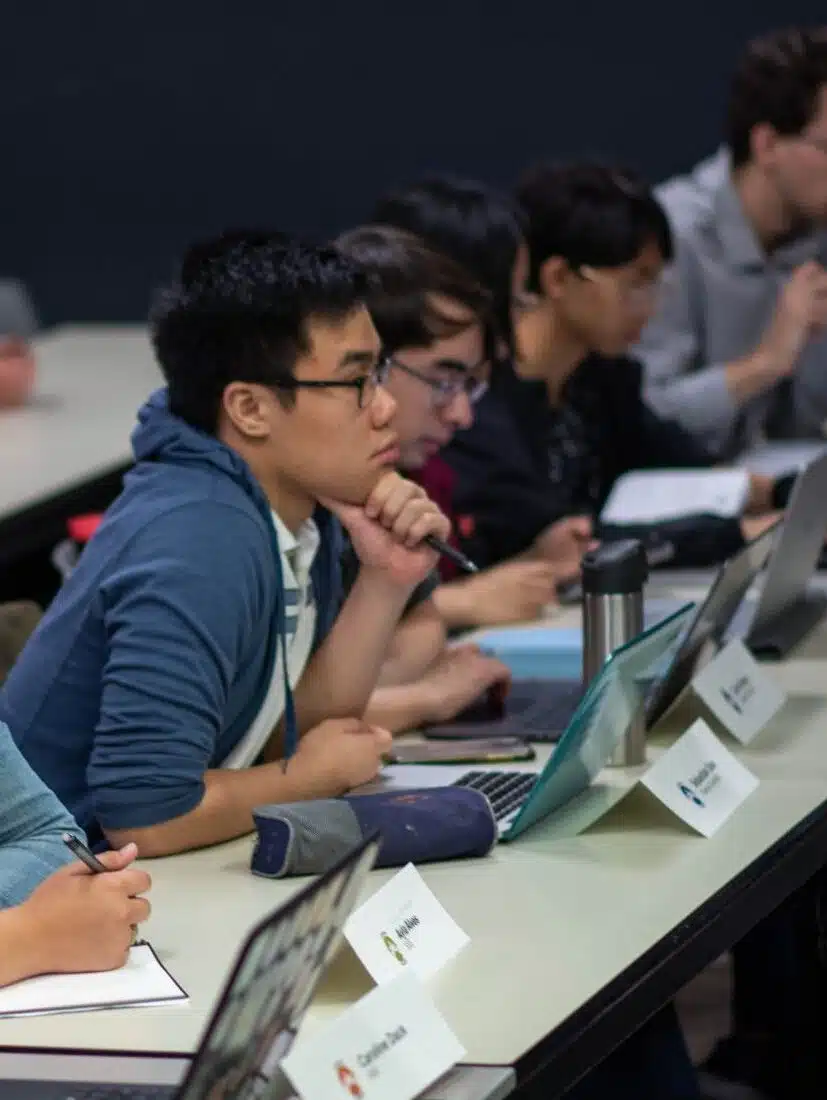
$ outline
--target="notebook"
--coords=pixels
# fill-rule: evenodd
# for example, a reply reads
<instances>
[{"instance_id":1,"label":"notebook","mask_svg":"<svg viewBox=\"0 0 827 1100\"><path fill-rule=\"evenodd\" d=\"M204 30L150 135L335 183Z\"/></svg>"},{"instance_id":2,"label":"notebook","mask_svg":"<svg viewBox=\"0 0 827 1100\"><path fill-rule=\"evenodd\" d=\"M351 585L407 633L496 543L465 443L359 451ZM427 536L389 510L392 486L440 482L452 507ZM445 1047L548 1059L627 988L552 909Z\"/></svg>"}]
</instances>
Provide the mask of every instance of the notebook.
<instances>
[{"instance_id":1,"label":"notebook","mask_svg":"<svg viewBox=\"0 0 827 1100\"><path fill-rule=\"evenodd\" d=\"M618 526L665 522L691 515L708 514L724 517L733 517L741 514L747 502L750 486L748 472L738 469L686 470L631 471L617 480L601 512L601 522Z\"/></svg>"},{"instance_id":2,"label":"notebook","mask_svg":"<svg viewBox=\"0 0 827 1100\"><path fill-rule=\"evenodd\" d=\"M131 949L126 963L121 969L99 973L77 973L40 976L25 980L0 990L0 1018L79 1012L121 1007L155 1006L171 1002L186 1002L189 996L162 964L149 944L143 943Z\"/></svg>"}]
</instances>

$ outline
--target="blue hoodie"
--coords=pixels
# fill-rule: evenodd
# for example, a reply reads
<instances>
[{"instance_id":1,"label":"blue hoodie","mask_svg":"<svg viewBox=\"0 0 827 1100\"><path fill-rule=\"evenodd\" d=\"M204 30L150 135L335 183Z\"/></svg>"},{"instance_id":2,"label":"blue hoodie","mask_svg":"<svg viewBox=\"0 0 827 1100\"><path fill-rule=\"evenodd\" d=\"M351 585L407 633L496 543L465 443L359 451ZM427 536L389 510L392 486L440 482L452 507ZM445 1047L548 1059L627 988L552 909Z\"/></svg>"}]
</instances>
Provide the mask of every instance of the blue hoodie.
<instances>
[{"instance_id":1,"label":"blue hoodie","mask_svg":"<svg viewBox=\"0 0 827 1100\"><path fill-rule=\"evenodd\" d=\"M169 413L165 391L156 392L142 409L132 439L136 463L125 479L123 489L15 665L0 695L0 720L7 723L25 758L97 843L103 828L149 827L193 810L203 798L205 770L218 766L246 732L263 703L271 680L284 614L280 554L268 502L245 462L232 450ZM341 532L332 515L320 509L315 517L322 538L311 574L317 610L316 646L329 629L338 608Z\"/></svg>"}]
</instances>

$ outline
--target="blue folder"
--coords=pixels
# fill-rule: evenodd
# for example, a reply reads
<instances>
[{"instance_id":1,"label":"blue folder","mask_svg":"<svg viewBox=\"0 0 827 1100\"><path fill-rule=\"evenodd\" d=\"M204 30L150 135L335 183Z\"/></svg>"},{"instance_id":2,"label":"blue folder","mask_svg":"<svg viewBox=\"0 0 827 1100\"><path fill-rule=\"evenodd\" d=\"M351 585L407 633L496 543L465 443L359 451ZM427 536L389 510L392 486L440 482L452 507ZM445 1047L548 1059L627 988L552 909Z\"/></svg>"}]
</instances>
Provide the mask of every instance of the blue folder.
<instances>
[{"instance_id":1,"label":"blue folder","mask_svg":"<svg viewBox=\"0 0 827 1100\"><path fill-rule=\"evenodd\" d=\"M474 638L481 649L495 656L508 666L515 680L580 680L582 672L582 632L580 628L557 628L545 625L538 625L534 627L506 628L487 631Z\"/></svg>"}]
</instances>

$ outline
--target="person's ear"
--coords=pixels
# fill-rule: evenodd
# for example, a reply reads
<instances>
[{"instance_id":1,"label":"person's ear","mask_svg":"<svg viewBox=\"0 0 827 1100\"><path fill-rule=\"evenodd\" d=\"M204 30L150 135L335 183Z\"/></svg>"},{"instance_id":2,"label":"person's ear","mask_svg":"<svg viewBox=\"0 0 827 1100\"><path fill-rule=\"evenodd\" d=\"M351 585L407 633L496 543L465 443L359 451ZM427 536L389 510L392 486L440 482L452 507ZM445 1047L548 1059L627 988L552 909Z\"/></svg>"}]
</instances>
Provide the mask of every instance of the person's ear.
<instances>
[{"instance_id":1,"label":"person's ear","mask_svg":"<svg viewBox=\"0 0 827 1100\"><path fill-rule=\"evenodd\" d=\"M561 257L549 257L540 267L538 274L539 282L543 295L552 300L559 299L565 288L566 281L570 274L570 269L566 261Z\"/></svg>"},{"instance_id":2,"label":"person's ear","mask_svg":"<svg viewBox=\"0 0 827 1100\"><path fill-rule=\"evenodd\" d=\"M254 384L239 382L233 382L225 388L222 398L222 406L227 419L239 433L251 440L265 439L270 435L273 404L271 396L265 388Z\"/></svg>"},{"instance_id":3,"label":"person's ear","mask_svg":"<svg viewBox=\"0 0 827 1100\"><path fill-rule=\"evenodd\" d=\"M753 127L750 136L751 161L758 166L763 166L772 162L779 146L780 136L773 126L766 123L759 123Z\"/></svg>"}]
</instances>

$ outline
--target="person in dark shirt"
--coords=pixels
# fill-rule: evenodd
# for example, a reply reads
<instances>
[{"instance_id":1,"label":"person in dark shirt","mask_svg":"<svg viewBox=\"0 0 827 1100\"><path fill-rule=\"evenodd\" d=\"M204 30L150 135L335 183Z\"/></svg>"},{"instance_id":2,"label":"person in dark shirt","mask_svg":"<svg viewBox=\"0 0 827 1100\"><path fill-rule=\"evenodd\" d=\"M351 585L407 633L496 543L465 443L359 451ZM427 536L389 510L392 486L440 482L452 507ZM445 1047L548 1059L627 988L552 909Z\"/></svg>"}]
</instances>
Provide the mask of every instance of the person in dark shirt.
<instances>
[{"instance_id":1,"label":"person in dark shirt","mask_svg":"<svg viewBox=\"0 0 827 1100\"><path fill-rule=\"evenodd\" d=\"M406 233L378 227L363 227L342 235L335 247L370 276L367 306L381 343L386 370L383 386L395 403L394 428L398 444L398 464L413 474L461 428L473 420L472 407L487 385L488 361L489 294L463 268ZM367 711L367 720L395 732L450 719L491 689L498 690L510 678L505 665L471 645L446 648L445 624L433 598L440 579L435 575L416 590L396 631ZM345 552L342 587L347 591L353 571L351 553Z\"/></svg>"},{"instance_id":2,"label":"person in dark shirt","mask_svg":"<svg viewBox=\"0 0 827 1100\"><path fill-rule=\"evenodd\" d=\"M526 210L515 211L508 237L504 228L508 200L479 188L474 218L460 216L471 204L475 185L434 180L381 200L373 218L416 232L482 276L509 316L514 366L504 354L470 429L459 433L442 455L454 472L453 505L466 552L485 566L523 555L557 558L564 552L555 538L555 526L564 516L578 521L582 540L594 533L605 539L620 532L598 526L600 510L618 477L633 469L709 467L711 457L680 427L655 415L642 400L641 367L624 353L645 321L654 299L660 270L672 252L668 223L645 185L628 174L595 165L536 170L520 192ZM656 557L678 565L705 565L722 560L771 523L782 500L769 479L753 475L748 510L757 514L743 520L701 516L630 532L644 537ZM480 233L485 211L499 233Z\"/></svg>"},{"instance_id":3,"label":"person in dark shirt","mask_svg":"<svg viewBox=\"0 0 827 1100\"><path fill-rule=\"evenodd\" d=\"M374 209L371 223L406 230L465 268L491 295L492 332L491 351L494 361L508 354L512 341L511 324L512 272L523 237L522 218L514 205L483 186L451 179L436 178L382 198ZM448 560L440 560L441 586L434 592L434 601L447 625L456 628L525 621L537 617L556 597L557 583L569 581L578 574L581 554L591 543L591 522L587 516L568 516L553 522L537 536L545 551L531 561L527 555L484 569L474 578L460 578ZM404 465L407 475L418 480L432 499L438 500L453 523L456 536L476 553L477 541L473 537L475 517L454 508L455 472L432 447L430 454L418 454ZM490 405L484 396L474 409L475 416ZM444 446L450 439L442 432L439 442ZM481 564L486 565L484 548L480 548Z\"/></svg>"}]
</instances>

